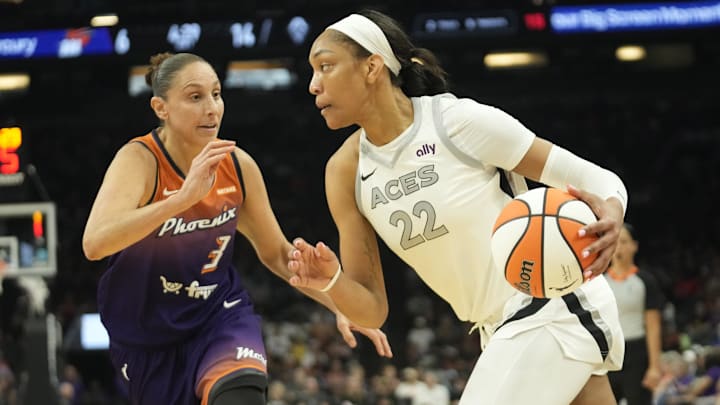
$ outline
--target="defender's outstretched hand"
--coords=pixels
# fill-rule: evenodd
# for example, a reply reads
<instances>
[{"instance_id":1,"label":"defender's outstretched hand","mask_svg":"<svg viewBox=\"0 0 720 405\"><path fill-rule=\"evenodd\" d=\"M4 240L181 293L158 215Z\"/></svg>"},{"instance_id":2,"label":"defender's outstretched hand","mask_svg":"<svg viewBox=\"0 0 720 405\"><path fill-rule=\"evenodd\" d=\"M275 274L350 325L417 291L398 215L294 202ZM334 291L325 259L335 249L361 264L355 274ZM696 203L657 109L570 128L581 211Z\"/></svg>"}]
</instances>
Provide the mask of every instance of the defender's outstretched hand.
<instances>
[{"instance_id":1,"label":"defender's outstretched hand","mask_svg":"<svg viewBox=\"0 0 720 405\"><path fill-rule=\"evenodd\" d=\"M373 343L378 354L383 357L393 358L393 354L389 342L385 333L379 329L371 329L357 326L351 323L344 315L337 313L336 316L336 323L338 329L346 343L352 348L357 347L357 341L352 331L356 331L368 337Z\"/></svg>"},{"instance_id":2,"label":"defender's outstretched hand","mask_svg":"<svg viewBox=\"0 0 720 405\"><path fill-rule=\"evenodd\" d=\"M569 185L566 190L575 197L587 203L591 208L599 220L589 224L581 228L579 236L581 237L592 234L598 235L598 239L590 245L583 253L591 254L597 252L598 256L594 262L584 270L585 279L588 280L605 272L607 269L614 253L622 226L624 222L622 207L619 201L615 202L611 200L607 201L595 194L581 190Z\"/></svg>"},{"instance_id":3,"label":"defender's outstretched hand","mask_svg":"<svg viewBox=\"0 0 720 405\"><path fill-rule=\"evenodd\" d=\"M334 251L322 242L318 242L315 246L309 244L301 238L296 238L293 242L294 249L289 252L288 269L294 274L289 281L292 286L304 288L312 288L317 290L321 290L327 286L336 274L340 267L340 263Z\"/></svg>"}]
</instances>

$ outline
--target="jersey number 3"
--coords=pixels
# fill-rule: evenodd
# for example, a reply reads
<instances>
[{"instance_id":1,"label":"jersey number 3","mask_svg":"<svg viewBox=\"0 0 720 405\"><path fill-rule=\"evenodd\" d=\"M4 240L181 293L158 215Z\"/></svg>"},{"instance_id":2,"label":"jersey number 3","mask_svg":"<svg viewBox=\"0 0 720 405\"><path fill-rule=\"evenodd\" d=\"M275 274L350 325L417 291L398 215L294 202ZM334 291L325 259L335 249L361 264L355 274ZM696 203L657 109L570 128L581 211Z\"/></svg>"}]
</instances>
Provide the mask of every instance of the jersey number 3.
<instances>
[{"instance_id":1,"label":"jersey number 3","mask_svg":"<svg viewBox=\"0 0 720 405\"><path fill-rule=\"evenodd\" d=\"M203 274L217 270L217 265L223 255L226 248L227 248L228 244L231 239L231 235L225 235L219 236L216 240L217 246L218 244L218 249L211 250L208 255L210 262L206 263L201 270L201 274Z\"/></svg>"},{"instance_id":2,"label":"jersey number 3","mask_svg":"<svg viewBox=\"0 0 720 405\"><path fill-rule=\"evenodd\" d=\"M414 205L412 214L416 217L422 219L422 215L425 214L425 224L422 234L417 234L413 236L413 225L411 216L407 212L399 210L392 213L390 217L390 224L398 228L401 222L403 227L400 243L401 247L405 250L410 249L428 240L434 239L448 233L447 229L444 224L436 228L435 224L436 220L436 215L434 207L427 201L419 201Z\"/></svg>"}]
</instances>

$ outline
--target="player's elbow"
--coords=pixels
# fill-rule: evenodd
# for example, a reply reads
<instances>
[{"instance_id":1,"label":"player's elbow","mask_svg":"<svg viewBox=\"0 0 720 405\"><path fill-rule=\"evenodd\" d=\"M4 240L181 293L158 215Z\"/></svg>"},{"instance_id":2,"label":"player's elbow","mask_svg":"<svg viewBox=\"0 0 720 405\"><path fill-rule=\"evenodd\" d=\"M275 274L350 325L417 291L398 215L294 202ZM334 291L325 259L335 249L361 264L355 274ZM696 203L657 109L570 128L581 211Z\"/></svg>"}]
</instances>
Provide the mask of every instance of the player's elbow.
<instances>
[{"instance_id":1,"label":"player's elbow","mask_svg":"<svg viewBox=\"0 0 720 405\"><path fill-rule=\"evenodd\" d=\"M360 326L372 329L377 329L384 325L388 317L389 311L389 305L384 290L375 291L370 288L372 299L355 309L361 309L356 323Z\"/></svg>"},{"instance_id":2,"label":"player's elbow","mask_svg":"<svg viewBox=\"0 0 720 405\"><path fill-rule=\"evenodd\" d=\"M367 328L376 329L380 329L385 323L387 319L387 313L382 316L380 316L372 320L370 324L366 326Z\"/></svg>"},{"instance_id":3,"label":"player's elbow","mask_svg":"<svg viewBox=\"0 0 720 405\"><path fill-rule=\"evenodd\" d=\"M378 310L374 311L368 311L367 315L362 322L358 322L358 325L367 328L374 329L378 329L382 327L385 323L387 319L389 311L387 306L381 306Z\"/></svg>"},{"instance_id":4,"label":"player's elbow","mask_svg":"<svg viewBox=\"0 0 720 405\"><path fill-rule=\"evenodd\" d=\"M340 311L350 322L359 327L371 329L380 329L385 323L389 314L388 306L381 303L371 301L352 299L352 304L346 301L334 301Z\"/></svg>"},{"instance_id":5,"label":"player's elbow","mask_svg":"<svg viewBox=\"0 0 720 405\"><path fill-rule=\"evenodd\" d=\"M83 252L85 256L88 260L95 261L105 258L104 252L102 252L101 245L96 238L88 237L86 234L83 238L82 243Z\"/></svg>"}]
</instances>

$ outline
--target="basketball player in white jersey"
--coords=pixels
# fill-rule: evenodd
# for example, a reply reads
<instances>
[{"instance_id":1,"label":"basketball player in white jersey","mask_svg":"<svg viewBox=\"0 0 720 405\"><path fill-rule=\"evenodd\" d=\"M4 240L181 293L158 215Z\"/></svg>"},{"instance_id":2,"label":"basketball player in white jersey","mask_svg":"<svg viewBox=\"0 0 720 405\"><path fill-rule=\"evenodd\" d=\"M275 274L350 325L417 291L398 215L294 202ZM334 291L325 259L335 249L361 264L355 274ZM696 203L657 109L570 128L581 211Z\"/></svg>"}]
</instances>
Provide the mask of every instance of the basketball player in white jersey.
<instances>
[{"instance_id":1,"label":"basketball player in white jersey","mask_svg":"<svg viewBox=\"0 0 720 405\"><path fill-rule=\"evenodd\" d=\"M430 288L447 301L460 319L478 324L483 350L460 401L461 405L493 404L506 405L616 404L605 373L621 366L624 345L614 298L604 278L596 276L606 270L622 226L627 199L625 187L617 175L540 138L502 110L448 94L445 74L430 51L413 47L406 35L390 17L374 11L365 11L337 21L317 37L310 51L309 60L314 72L308 88L329 128L336 129L356 124L360 126L331 157L326 168L326 194L331 213L339 231L342 267L334 252L322 242L311 245L297 238L287 266L295 273L291 284L327 291L340 310L360 326L378 327L384 323L389 309L376 238L376 234L424 280ZM489 247L492 226L501 209L511 198L500 187L500 168L567 191L591 205L599 220L582 228L579 235L600 234L600 238L588 246L586 254L598 253L598 259L584 271L588 281L573 293L557 299L535 299L512 288L493 265Z\"/></svg>"}]
</instances>

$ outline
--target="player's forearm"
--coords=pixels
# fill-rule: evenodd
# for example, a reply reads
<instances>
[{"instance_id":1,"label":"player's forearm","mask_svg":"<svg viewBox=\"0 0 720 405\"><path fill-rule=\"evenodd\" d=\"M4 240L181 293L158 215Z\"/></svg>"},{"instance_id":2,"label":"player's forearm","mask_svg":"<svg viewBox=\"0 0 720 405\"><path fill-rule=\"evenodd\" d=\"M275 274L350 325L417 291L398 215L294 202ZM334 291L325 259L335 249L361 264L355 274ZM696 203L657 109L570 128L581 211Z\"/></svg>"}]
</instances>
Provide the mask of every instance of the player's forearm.
<instances>
[{"instance_id":1,"label":"player's forearm","mask_svg":"<svg viewBox=\"0 0 720 405\"><path fill-rule=\"evenodd\" d=\"M620 209L619 218L621 222L627 207L628 194L624 183L615 173L577 156L561 147L554 145L550 151L539 180L543 183L553 187L563 189L569 184L597 195L606 200L613 199L617 200Z\"/></svg>"},{"instance_id":2,"label":"player's forearm","mask_svg":"<svg viewBox=\"0 0 720 405\"><path fill-rule=\"evenodd\" d=\"M328 292L329 297L330 296L340 312L347 317L349 321L359 326L374 329L379 328L384 324L388 314L388 308L387 301L372 292L361 284L355 281L347 275L343 274L338 279L334 286Z\"/></svg>"},{"instance_id":3,"label":"player's forearm","mask_svg":"<svg viewBox=\"0 0 720 405\"><path fill-rule=\"evenodd\" d=\"M324 306L329 310L334 313L338 313L338 308L329 296L325 293L323 293L313 289L303 288L298 288L298 290L315 301Z\"/></svg>"},{"instance_id":4,"label":"player's forearm","mask_svg":"<svg viewBox=\"0 0 720 405\"><path fill-rule=\"evenodd\" d=\"M646 340L648 355L649 367L654 368L660 368L660 360L662 348L662 337L661 316L659 310L648 310L646 313Z\"/></svg>"},{"instance_id":5,"label":"player's forearm","mask_svg":"<svg viewBox=\"0 0 720 405\"><path fill-rule=\"evenodd\" d=\"M83 237L83 249L86 256L89 260L99 260L122 250L141 240L156 229L161 227L160 232L169 232L173 229L165 229L173 224L167 223L168 219L187 208L183 202L172 196L168 199L117 215L108 215L103 218L91 218L88 222Z\"/></svg>"}]
</instances>

